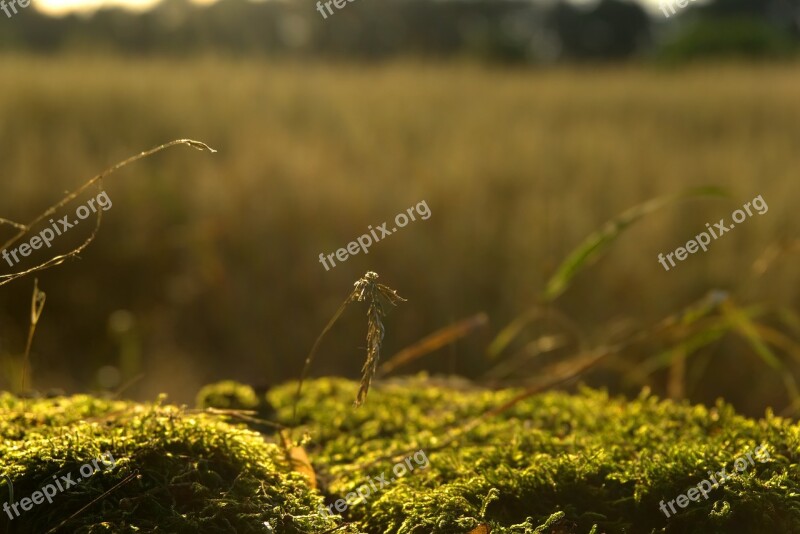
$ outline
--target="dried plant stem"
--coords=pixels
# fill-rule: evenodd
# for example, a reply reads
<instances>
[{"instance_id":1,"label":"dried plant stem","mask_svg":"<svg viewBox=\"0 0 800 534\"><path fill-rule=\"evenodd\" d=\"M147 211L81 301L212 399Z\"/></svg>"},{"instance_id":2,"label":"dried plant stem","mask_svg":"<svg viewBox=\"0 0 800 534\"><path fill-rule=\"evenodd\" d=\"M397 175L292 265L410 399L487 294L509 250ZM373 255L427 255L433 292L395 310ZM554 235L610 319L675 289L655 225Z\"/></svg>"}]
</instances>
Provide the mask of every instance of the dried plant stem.
<instances>
[{"instance_id":1,"label":"dried plant stem","mask_svg":"<svg viewBox=\"0 0 800 534\"><path fill-rule=\"evenodd\" d=\"M385 333L385 329L382 321L385 311L381 297L385 298L392 305L405 300L389 287L377 282L378 276L375 272L369 272L355 284L355 290L358 294L357 301L369 300L368 317L367 348L367 358L362 368L362 378L355 403L356 407L360 406L366 398L372 380L376 372Z\"/></svg>"},{"instance_id":2,"label":"dried plant stem","mask_svg":"<svg viewBox=\"0 0 800 534\"><path fill-rule=\"evenodd\" d=\"M344 301L319 335L306 358L296 392L293 410L293 421L296 421L297 406L300 398L302 386L307 375L314 357L321 342L326 333L330 330L344 311L346 307L351 301L352 293Z\"/></svg>"},{"instance_id":3,"label":"dried plant stem","mask_svg":"<svg viewBox=\"0 0 800 534\"><path fill-rule=\"evenodd\" d=\"M341 316L348 304L353 302L369 300L368 317L367 346L367 358L362 368L362 378L358 394L354 406L360 406L366 398L372 379L376 372L385 331L382 320L385 313L383 298L393 305L406 300L398 295L396 291L385 285L377 282L379 274L369 271L360 279L354 283L354 288L341 305L316 340L311 350L306 358L297 389L293 410L293 420L296 424L297 408L302 390L302 386L318 348L324 336Z\"/></svg>"},{"instance_id":4,"label":"dried plant stem","mask_svg":"<svg viewBox=\"0 0 800 534\"><path fill-rule=\"evenodd\" d=\"M481 312L470 317L440 329L398 352L386 361L378 370L376 376L381 377L393 371L402 366L410 363L421 357L448 345L452 345L459 340L476 330L487 326L489 321L488 317L485 313Z\"/></svg>"},{"instance_id":5,"label":"dried plant stem","mask_svg":"<svg viewBox=\"0 0 800 534\"><path fill-rule=\"evenodd\" d=\"M30 354L33 340L37 325L43 311L46 299L46 294L38 289L38 279L34 280L34 289L32 297L31 316L29 329L23 363L21 382L21 387L20 391L24 393L25 387L25 381L27 373Z\"/></svg>"},{"instance_id":6,"label":"dried plant stem","mask_svg":"<svg viewBox=\"0 0 800 534\"><path fill-rule=\"evenodd\" d=\"M355 405L360 406L368 393L369 387L377 369L377 364L380 354L380 350L385 334L385 330L381 320L381 311L378 305L373 301L371 301L368 310L367 357L362 368L362 377Z\"/></svg>"},{"instance_id":7,"label":"dried plant stem","mask_svg":"<svg viewBox=\"0 0 800 534\"><path fill-rule=\"evenodd\" d=\"M188 139L180 139L164 144L131 157L107 169L89 180L76 190L68 194L57 203L51 206L41 214L30 222L24 225L0 218L0 225L7 224L16 228L20 231L0 246L0 250L6 249L17 242L29 232L35 226L57 212L61 208L76 198L88 188L96 184L101 185L104 178L124 167L137 161L155 154L165 149L178 145L187 145L198 150L216 151L205 144L201 142ZM20 277L61 264L67 259L78 255L94 240L102 218L102 210L97 211L97 223L93 232L83 243L68 253L60 255L24 271L4 275L0 275L0 287Z\"/></svg>"}]
</instances>

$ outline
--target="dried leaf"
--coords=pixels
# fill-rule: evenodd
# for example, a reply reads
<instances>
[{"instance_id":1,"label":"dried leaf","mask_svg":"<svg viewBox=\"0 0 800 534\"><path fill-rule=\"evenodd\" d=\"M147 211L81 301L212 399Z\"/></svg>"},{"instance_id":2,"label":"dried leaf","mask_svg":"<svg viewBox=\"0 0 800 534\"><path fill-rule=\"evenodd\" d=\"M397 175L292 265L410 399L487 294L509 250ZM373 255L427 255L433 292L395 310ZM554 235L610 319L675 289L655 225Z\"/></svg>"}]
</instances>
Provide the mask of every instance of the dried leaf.
<instances>
[{"instance_id":1,"label":"dried leaf","mask_svg":"<svg viewBox=\"0 0 800 534\"><path fill-rule=\"evenodd\" d=\"M303 447L296 446L291 448L289 452L291 464L294 471L306 475L309 480L309 484L311 488L316 489L317 487L316 475L309 457Z\"/></svg>"},{"instance_id":2,"label":"dried leaf","mask_svg":"<svg viewBox=\"0 0 800 534\"><path fill-rule=\"evenodd\" d=\"M281 431L280 436L283 444L285 456L293 471L304 475L308 478L310 487L317 490L317 483L316 474L311 463L310 459L303 447L294 445L286 431Z\"/></svg>"}]
</instances>

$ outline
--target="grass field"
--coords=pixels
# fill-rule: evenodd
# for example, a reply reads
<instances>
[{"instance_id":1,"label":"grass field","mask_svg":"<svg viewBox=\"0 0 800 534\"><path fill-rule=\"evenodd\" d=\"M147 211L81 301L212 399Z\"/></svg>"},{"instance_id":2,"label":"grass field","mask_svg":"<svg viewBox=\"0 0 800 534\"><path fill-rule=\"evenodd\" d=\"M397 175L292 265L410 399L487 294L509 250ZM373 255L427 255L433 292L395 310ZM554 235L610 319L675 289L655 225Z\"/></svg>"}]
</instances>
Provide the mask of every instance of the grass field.
<instances>
[{"instance_id":1,"label":"grass field","mask_svg":"<svg viewBox=\"0 0 800 534\"><path fill-rule=\"evenodd\" d=\"M387 317L386 355L453 321L483 310L490 316L491 328L410 367L477 375L487 367L482 353L490 336L533 304L558 264L585 236L622 211L651 198L710 183L728 189L730 198L693 200L661 210L630 229L592 269L580 274L556 304L593 344L609 340L618 329L650 325L716 289L728 291L741 303L799 307L797 255L782 254L761 277L752 268L768 247L798 238L798 144L800 140L800 71L796 65L724 65L668 70L621 67L596 69L508 70L457 64L286 64L208 59L187 62L125 60L96 57L41 58L5 56L0 59L0 181L0 217L24 222L101 170L126 157L175 138L192 137L219 149L215 156L174 149L111 176L104 186L114 204L95 243L76 261L39 277L49 299L37 333L32 359L36 387L97 388L96 370L109 365L121 370L120 382L145 374L131 392L144 399L166 390L177 400L189 400L200 385L223 377L272 384L298 376L306 353L355 280L371 269L408 300ZM707 403L722 394L745 412L760 413L767 404L785 405L780 378L768 371L745 342L726 338L705 351L688 374L686 395ZM364 310L349 311L323 345L313 372L357 377L364 354ZM759 194L770 208L667 273L656 260ZM327 272L318 259L424 199L433 215ZM32 280L3 287L0 311L0 352L19 358L25 343ZM57 244L65 250L86 235L77 231ZM660 371L646 380L663 389L665 375ZM4 376L14 376L15 367L6 361Z\"/></svg>"}]
</instances>

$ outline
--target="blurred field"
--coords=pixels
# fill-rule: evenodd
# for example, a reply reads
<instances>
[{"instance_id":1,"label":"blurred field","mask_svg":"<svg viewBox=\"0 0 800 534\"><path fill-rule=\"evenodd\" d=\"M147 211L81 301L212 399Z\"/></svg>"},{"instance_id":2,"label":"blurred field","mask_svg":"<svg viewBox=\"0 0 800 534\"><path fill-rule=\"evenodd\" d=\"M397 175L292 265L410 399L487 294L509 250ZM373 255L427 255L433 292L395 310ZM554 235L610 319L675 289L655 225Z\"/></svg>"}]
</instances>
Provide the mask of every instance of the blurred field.
<instances>
[{"instance_id":1,"label":"blurred field","mask_svg":"<svg viewBox=\"0 0 800 534\"><path fill-rule=\"evenodd\" d=\"M372 269L408 300L387 317L386 356L453 321L483 310L490 316L491 328L408 368L476 375L487 368L482 354L489 336L532 304L555 267L583 237L623 210L650 198L702 184L717 184L732 192L728 200L696 200L661 211L630 230L596 266L582 274L557 304L594 343L608 339L608 325L624 319L644 327L716 289L730 290L740 301L798 308L800 293L796 254L780 257L764 277L753 276L752 265L769 246L798 236L800 116L800 72L796 64L766 66L718 65L671 71L629 67L538 70L508 70L468 65L397 63L381 66L347 64L234 62L212 59L185 62L4 56L0 60L0 216L24 222L104 168L135 153L178 137L201 139L220 151L212 156L182 149L168 151L110 177L105 188L113 202L97 241L77 260L41 275L39 284L49 295L31 356L37 388L98 389L97 370L106 365L122 370L121 382L146 374L127 394L143 398L164 390L177 400L190 400L201 384L226 377L268 386L298 376L309 347L359 276ZM711 371L687 393L695 400L710 402L722 394L745 412L760 413L767 404L785 405L780 379L766 371L747 345L730 339L710 350L704 363ZM313 373L357 376L364 356L365 310L349 310L321 347ZM760 193L770 208L668 273L656 262L658 252L668 253ZM329 253L423 199L433 214L327 272L318 261L319 252ZM0 353L19 356L25 343L32 278L0 289ZM6 362L0 388L14 366ZM663 375L655 375L652 386L663 387ZM58 243L66 250L72 237Z\"/></svg>"}]
</instances>

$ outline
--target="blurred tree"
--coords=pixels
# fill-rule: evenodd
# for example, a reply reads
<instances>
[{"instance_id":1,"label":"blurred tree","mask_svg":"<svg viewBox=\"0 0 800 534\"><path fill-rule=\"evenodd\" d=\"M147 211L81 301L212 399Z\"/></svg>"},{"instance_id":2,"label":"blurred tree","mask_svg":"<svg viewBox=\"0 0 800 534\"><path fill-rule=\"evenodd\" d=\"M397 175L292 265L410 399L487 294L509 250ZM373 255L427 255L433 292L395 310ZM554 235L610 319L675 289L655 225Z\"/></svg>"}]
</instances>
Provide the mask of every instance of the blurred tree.
<instances>
[{"instance_id":1,"label":"blurred tree","mask_svg":"<svg viewBox=\"0 0 800 534\"><path fill-rule=\"evenodd\" d=\"M562 0L555 8L552 14L552 21L563 48L564 55L571 58L584 59L608 59L629 57L641 49L650 40L649 19L641 6L621 0L602 0L592 9L588 10L584 7L574 5Z\"/></svg>"},{"instance_id":2,"label":"blurred tree","mask_svg":"<svg viewBox=\"0 0 800 534\"><path fill-rule=\"evenodd\" d=\"M722 19L700 19L691 23L662 48L659 54L660 59L670 62L682 62L704 57L739 57L756 58L789 56L798 47L789 35L759 19L726 17Z\"/></svg>"},{"instance_id":3,"label":"blurred tree","mask_svg":"<svg viewBox=\"0 0 800 534\"><path fill-rule=\"evenodd\" d=\"M746 57L750 58L785 57L796 51L800 40L800 0L717 0L707 4L693 5L676 18L679 29L665 41L658 54L661 59L672 62L680 62L705 57Z\"/></svg>"},{"instance_id":4,"label":"blurred tree","mask_svg":"<svg viewBox=\"0 0 800 534\"><path fill-rule=\"evenodd\" d=\"M45 18L32 7L15 16L14 24L0 25L0 49L25 49L42 52L70 49L110 50L130 54L156 54L187 55L208 52L236 55L291 55L379 59L403 55L434 57L466 56L488 61L619 60L637 56L653 46L652 22L640 5L627 0L602 0L586 6L560 0L553 4L544 0L387 0L381 3L357 1L323 19L316 8L317 0L297 0L293 2L258 2L247 0L221 0L208 6L199 6L187 0L164 0L151 11L136 14L119 8L105 8L88 17ZM666 47L661 56L677 60L712 55L774 56L786 54L800 38L800 0L719 0L706 5L693 4L665 23L675 31L665 39Z\"/></svg>"}]
</instances>

